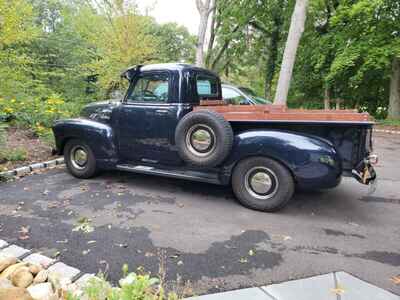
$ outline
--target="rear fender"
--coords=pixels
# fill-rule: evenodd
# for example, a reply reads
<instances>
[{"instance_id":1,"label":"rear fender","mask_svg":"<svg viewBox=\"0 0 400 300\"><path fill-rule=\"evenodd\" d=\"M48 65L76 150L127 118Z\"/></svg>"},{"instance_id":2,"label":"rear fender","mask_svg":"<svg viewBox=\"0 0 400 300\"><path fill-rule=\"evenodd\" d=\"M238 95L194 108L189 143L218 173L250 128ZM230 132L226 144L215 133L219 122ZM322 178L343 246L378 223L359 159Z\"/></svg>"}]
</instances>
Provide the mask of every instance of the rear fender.
<instances>
[{"instance_id":1,"label":"rear fender","mask_svg":"<svg viewBox=\"0 0 400 300\"><path fill-rule=\"evenodd\" d=\"M115 142L115 138L113 130L109 125L86 119L67 119L55 122L57 123L52 127L56 143L56 152L59 154L63 154L64 148L67 141L71 139L78 139L83 141L89 145L98 161L108 161L117 160L117 148Z\"/></svg>"},{"instance_id":2,"label":"rear fender","mask_svg":"<svg viewBox=\"0 0 400 300\"><path fill-rule=\"evenodd\" d=\"M291 132L272 130L256 130L236 134L232 151L225 164L225 174L231 174L236 164L240 161L246 158L256 156L263 156L271 158L281 163L289 169L298 185L304 188L328 188L336 186L340 181L342 170L341 158L334 147L330 142L314 137Z\"/></svg>"}]
</instances>

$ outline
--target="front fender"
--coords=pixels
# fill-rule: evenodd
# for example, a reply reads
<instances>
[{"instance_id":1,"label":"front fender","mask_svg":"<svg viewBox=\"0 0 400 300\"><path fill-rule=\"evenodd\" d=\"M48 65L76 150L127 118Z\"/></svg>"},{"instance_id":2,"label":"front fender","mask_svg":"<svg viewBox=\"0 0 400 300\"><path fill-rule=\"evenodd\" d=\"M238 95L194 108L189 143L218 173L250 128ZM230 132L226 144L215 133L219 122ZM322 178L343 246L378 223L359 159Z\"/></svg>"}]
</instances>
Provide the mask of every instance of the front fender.
<instances>
[{"instance_id":1,"label":"front fender","mask_svg":"<svg viewBox=\"0 0 400 300\"><path fill-rule=\"evenodd\" d=\"M90 146L97 160L102 161L111 161L117 159L117 149L115 141L115 135L113 129L109 125L94 121L85 119L67 119L63 120L58 120L52 129L55 137L56 145L56 152L59 154L63 154L65 144L70 139L74 139L74 138L82 140Z\"/></svg>"},{"instance_id":2,"label":"front fender","mask_svg":"<svg viewBox=\"0 0 400 300\"><path fill-rule=\"evenodd\" d=\"M297 185L303 188L327 188L334 187L340 182L342 171L341 157L330 142L311 136L291 132L272 130L257 130L239 133L235 137L234 144L231 154L228 158L225 165L231 173L235 165L241 160L248 157L257 156L265 156L280 162L288 168L293 175Z\"/></svg>"}]
</instances>

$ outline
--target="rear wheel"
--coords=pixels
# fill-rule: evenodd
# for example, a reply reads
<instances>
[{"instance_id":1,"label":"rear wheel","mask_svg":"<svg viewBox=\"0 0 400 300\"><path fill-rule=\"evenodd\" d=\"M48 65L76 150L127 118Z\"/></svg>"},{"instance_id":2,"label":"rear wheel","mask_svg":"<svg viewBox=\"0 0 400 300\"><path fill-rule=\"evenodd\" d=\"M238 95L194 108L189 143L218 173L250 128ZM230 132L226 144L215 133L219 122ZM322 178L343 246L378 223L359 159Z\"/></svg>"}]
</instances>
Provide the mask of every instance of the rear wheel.
<instances>
[{"instance_id":1,"label":"rear wheel","mask_svg":"<svg viewBox=\"0 0 400 300\"><path fill-rule=\"evenodd\" d=\"M81 178L86 179L95 176L97 172L96 161L95 157L90 147L86 143L78 139L74 139L67 142L64 149L64 156L65 162L70 173L77 178Z\"/></svg>"},{"instance_id":2,"label":"rear wheel","mask_svg":"<svg viewBox=\"0 0 400 300\"><path fill-rule=\"evenodd\" d=\"M282 209L289 201L292 197L294 192L294 181L292 175L286 167L274 160L263 157L252 157L242 161L235 167L232 178L232 188L239 202L243 205L249 208L269 212L273 212Z\"/></svg>"}]
</instances>

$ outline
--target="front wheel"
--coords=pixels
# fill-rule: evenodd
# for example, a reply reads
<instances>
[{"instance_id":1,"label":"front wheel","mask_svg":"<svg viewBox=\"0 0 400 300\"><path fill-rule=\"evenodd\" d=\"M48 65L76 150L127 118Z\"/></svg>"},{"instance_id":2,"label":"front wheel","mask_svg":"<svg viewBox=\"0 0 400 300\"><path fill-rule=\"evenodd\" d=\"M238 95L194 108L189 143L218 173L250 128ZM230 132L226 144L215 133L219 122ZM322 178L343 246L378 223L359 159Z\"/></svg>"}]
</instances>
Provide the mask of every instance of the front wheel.
<instances>
[{"instance_id":1,"label":"front wheel","mask_svg":"<svg viewBox=\"0 0 400 300\"><path fill-rule=\"evenodd\" d=\"M68 141L64 149L64 157L67 168L72 175L78 178L87 179L95 176L97 172L96 161L95 157L90 147L84 142L77 139L73 139Z\"/></svg>"},{"instance_id":2,"label":"front wheel","mask_svg":"<svg viewBox=\"0 0 400 300\"><path fill-rule=\"evenodd\" d=\"M295 187L293 177L287 168L278 162L274 160L264 157L252 157L242 161L235 167L232 178L232 188L239 202L246 207L257 210L268 212L274 212L283 208L289 201L293 195Z\"/></svg>"}]
</instances>

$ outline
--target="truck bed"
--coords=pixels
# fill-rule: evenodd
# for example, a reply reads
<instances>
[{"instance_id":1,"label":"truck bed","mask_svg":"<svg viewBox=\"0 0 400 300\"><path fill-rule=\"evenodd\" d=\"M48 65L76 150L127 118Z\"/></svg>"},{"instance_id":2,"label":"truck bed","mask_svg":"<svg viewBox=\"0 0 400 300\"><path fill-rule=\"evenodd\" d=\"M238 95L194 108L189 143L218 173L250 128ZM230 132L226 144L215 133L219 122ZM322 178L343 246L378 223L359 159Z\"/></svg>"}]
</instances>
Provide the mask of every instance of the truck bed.
<instances>
[{"instance_id":1,"label":"truck bed","mask_svg":"<svg viewBox=\"0 0 400 300\"><path fill-rule=\"evenodd\" d=\"M208 109L222 114L226 120L231 121L284 121L307 122L362 122L371 123L372 121L368 113L359 113L355 110L316 110L290 109L282 105L248 105L244 106L236 105L226 105L223 101L207 100L203 100L194 110Z\"/></svg>"}]
</instances>

